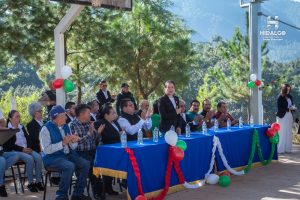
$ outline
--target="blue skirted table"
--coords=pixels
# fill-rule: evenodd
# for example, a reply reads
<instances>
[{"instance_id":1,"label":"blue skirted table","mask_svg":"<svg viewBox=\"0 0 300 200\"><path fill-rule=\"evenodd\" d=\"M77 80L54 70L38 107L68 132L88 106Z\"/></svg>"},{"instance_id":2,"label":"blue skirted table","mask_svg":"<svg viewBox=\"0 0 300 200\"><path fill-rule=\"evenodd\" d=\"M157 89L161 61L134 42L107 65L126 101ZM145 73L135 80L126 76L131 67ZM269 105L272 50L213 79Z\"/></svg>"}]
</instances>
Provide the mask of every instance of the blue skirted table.
<instances>
[{"instance_id":1,"label":"blue skirted table","mask_svg":"<svg viewBox=\"0 0 300 200\"><path fill-rule=\"evenodd\" d=\"M233 127L229 131L225 128L220 129L216 132L210 130L204 135L200 132L193 132L189 138L183 136L179 136L179 140L184 140L187 145L184 158L180 163L182 171L187 182L194 182L204 179L205 174L209 169L212 154L213 140L213 136L217 136L222 144L224 154L226 157L229 165L233 168L237 168L246 166L250 155L254 128L258 131L263 158L267 159L271 150L271 145L265 132L269 126L254 125L255 127L244 126L243 128ZM128 142L128 148L133 150L140 170L142 186L143 190L147 197L154 197L159 193L164 186L165 182L165 174L168 158L168 145L163 138L159 138L159 142L155 143L149 139L144 139L144 145L137 145L136 141ZM131 163L125 150L121 146L119 142L115 144L97 146L96 156L94 164L94 174L110 176L122 179L127 179L128 191L128 198L133 199L138 195L137 181ZM185 189L180 183L174 169L172 169L171 176L171 181L169 193ZM217 150L216 155L216 164L215 166L217 171L222 171L226 169ZM253 163L257 165L259 160L257 152L254 157ZM275 149L274 160L278 159L277 151Z\"/></svg>"}]
</instances>

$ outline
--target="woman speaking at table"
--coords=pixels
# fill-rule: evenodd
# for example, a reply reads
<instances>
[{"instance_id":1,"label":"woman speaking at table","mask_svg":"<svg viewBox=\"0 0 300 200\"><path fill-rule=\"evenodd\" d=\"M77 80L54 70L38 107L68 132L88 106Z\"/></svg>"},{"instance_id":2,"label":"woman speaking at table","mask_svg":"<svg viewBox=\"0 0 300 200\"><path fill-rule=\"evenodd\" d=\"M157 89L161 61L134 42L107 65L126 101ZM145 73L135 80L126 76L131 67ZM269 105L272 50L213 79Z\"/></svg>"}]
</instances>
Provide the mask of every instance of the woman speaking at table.
<instances>
[{"instance_id":1,"label":"woman speaking at table","mask_svg":"<svg viewBox=\"0 0 300 200\"><path fill-rule=\"evenodd\" d=\"M159 103L159 110L161 117L160 128L159 128L161 132L166 133L169 129L170 131L171 126L174 126L175 129L179 127L180 116L181 110L179 107L179 99L175 94L175 83L170 80L165 82L165 95L160 98Z\"/></svg>"},{"instance_id":2,"label":"woman speaking at table","mask_svg":"<svg viewBox=\"0 0 300 200\"><path fill-rule=\"evenodd\" d=\"M277 114L277 121L280 125L280 129L279 134L280 138L278 146L278 153L286 153L284 152L290 153L292 149L292 131L293 117L291 112L295 110L296 110L296 108L293 104L293 99L291 95L290 94L291 88L289 84L283 84L281 87L281 93L278 97L277 102L277 106L278 110L276 116Z\"/></svg>"}]
</instances>

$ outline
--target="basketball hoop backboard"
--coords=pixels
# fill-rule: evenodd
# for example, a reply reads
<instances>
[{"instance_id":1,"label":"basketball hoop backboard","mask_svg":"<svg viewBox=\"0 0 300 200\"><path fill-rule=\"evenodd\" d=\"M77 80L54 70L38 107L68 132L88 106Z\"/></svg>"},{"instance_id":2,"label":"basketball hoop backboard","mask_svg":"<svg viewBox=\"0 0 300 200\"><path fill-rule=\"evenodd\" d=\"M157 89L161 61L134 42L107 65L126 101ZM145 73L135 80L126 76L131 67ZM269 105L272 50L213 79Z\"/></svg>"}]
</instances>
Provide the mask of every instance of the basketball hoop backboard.
<instances>
[{"instance_id":1,"label":"basketball hoop backboard","mask_svg":"<svg viewBox=\"0 0 300 200\"><path fill-rule=\"evenodd\" d=\"M101 7L105 8L114 9L126 10L131 11L132 9L132 0L51 0L51 1L68 3L73 4L88 5L97 7Z\"/></svg>"}]
</instances>

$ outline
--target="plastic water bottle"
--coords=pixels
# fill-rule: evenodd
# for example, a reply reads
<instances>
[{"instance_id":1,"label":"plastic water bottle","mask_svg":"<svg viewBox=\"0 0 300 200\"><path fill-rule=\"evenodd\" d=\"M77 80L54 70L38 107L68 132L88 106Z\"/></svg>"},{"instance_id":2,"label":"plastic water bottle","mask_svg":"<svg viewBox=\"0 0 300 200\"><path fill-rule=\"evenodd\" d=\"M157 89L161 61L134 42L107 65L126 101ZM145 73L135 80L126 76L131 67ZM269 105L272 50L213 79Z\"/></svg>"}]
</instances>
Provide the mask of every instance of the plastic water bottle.
<instances>
[{"instance_id":1,"label":"plastic water bottle","mask_svg":"<svg viewBox=\"0 0 300 200\"><path fill-rule=\"evenodd\" d=\"M186 135L184 136L189 137L190 137L190 132L191 132L189 124L187 122L185 129L186 134L185 132Z\"/></svg>"},{"instance_id":2,"label":"plastic water bottle","mask_svg":"<svg viewBox=\"0 0 300 200\"><path fill-rule=\"evenodd\" d=\"M163 133L160 131L159 130L158 128L159 138L162 138L163 137Z\"/></svg>"},{"instance_id":3,"label":"plastic water bottle","mask_svg":"<svg viewBox=\"0 0 300 200\"><path fill-rule=\"evenodd\" d=\"M121 131L120 138L121 142L121 146L125 148L126 146L127 148L127 135L125 131Z\"/></svg>"},{"instance_id":4,"label":"plastic water bottle","mask_svg":"<svg viewBox=\"0 0 300 200\"><path fill-rule=\"evenodd\" d=\"M229 117L227 120L227 130L230 130L231 128L231 121Z\"/></svg>"},{"instance_id":5,"label":"plastic water bottle","mask_svg":"<svg viewBox=\"0 0 300 200\"><path fill-rule=\"evenodd\" d=\"M158 128L156 126L153 131L153 142L158 142L159 132Z\"/></svg>"},{"instance_id":6,"label":"plastic water bottle","mask_svg":"<svg viewBox=\"0 0 300 200\"><path fill-rule=\"evenodd\" d=\"M207 133L207 126L205 120L202 125L202 129L204 135L205 134Z\"/></svg>"},{"instance_id":7,"label":"plastic water bottle","mask_svg":"<svg viewBox=\"0 0 300 200\"><path fill-rule=\"evenodd\" d=\"M146 122L146 129L147 127L147 130L150 125L150 120L151 119L147 118L145 124Z\"/></svg>"},{"instance_id":8,"label":"plastic water bottle","mask_svg":"<svg viewBox=\"0 0 300 200\"><path fill-rule=\"evenodd\" d=\"M172 125L170 128L170 130L175 132L175 127Z\"/></svg>"},{"instance_id":9,"label":"plastic water bottle","mask_svg":"<svg viewBox=\"0 0 300 200\"><path fill-rule=\"evenodd\" d=\"M254 120L252 114L250 117L250 127L254 127Z\"/></svg>"},{"instance_id":10,"label":"plastic water bottle","mask_svg":"<svg viewBox=\"0 0 300 200\"><path fill-rule=\"evenodd\" d=\"M219 123L217 119L215 119L214 126L214 130L215 132L218 131L219 125Z\"/></svg>"},{"instance_id":11,"label":"plastic water bottle","mask_svg":"<svg viewBox=\"0 0 300 200\"><path fill-rule=\"evenodd\" d=\"M142 129L139 129L138 134L138 138L137 143L138 145L142 145L143 143L143 133Z\"/></svg>"},{"instance_id":12,"label":"plastic water bottle","mask_svg":"<svg viewBox=\"0 0 300 200\"><path fill-rule=\"evenodd\" d=\"M243 118L241 116L239 119L239 128L243 128Z\"/></svg>"}]
</instances>

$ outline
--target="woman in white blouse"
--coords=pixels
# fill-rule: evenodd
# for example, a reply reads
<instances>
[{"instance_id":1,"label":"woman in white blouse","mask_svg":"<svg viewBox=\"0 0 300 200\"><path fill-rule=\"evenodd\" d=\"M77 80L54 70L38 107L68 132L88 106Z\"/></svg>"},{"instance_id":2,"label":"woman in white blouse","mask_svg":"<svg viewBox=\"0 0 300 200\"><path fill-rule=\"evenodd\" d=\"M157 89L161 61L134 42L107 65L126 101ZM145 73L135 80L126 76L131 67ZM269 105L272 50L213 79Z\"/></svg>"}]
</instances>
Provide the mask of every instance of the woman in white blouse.
<instances>
[{"instance_id":1,"label":"woman in white blouse","mask_svg":"<svg viewBox=\"0 0 300 200\"><path fill-rule=\"evenodd\" d=\"M16 135L6 142L3 147L5 151L16 151L19 156L20 160L22 160L26 165L26 172L28 180L28 189L32 192L36 192L45 190L44 189L42 182L41 184L42 170L42 160L41 155L34 151L30 148L30 142L27 131L26 130L24 126L20 124L20 116L19 112L15 110L10 110L7 122L7 127L10 128L15 129L19 129L20 131L16 133ZM36 181L34 183L33 169L35 169L35 177Z\"/></svg>"}]
</instances>

